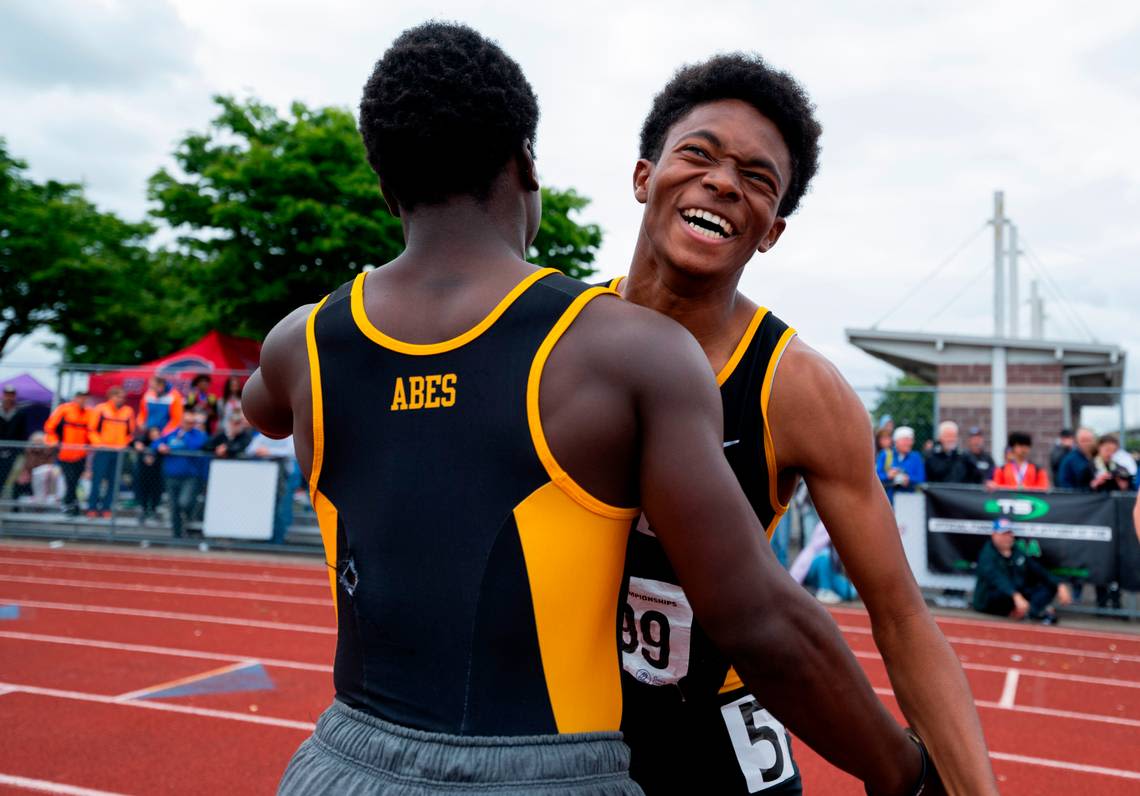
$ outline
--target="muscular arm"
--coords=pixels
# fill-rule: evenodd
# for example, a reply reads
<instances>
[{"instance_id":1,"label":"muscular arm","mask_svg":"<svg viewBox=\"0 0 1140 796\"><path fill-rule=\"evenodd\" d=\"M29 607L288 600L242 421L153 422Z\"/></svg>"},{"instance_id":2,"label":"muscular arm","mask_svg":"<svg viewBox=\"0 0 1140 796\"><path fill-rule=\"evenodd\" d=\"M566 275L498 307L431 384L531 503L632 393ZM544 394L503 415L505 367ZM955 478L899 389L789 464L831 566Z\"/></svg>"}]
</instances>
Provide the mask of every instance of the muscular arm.
<instances>
[{"instance_id":1,"label":"muscular arm","mask_svg":"<svg viewBox=\"0 0 1140 796\"><path fill-rule=\"evenodd\" d=\"M242 409L250 424L264 435L274 439L281 439L293 434L298 460L307 478L311 463L311 404L305 326L312 304L295 309L272 329L262 345L259 368L249 378L242 392Z\"/></svg>"},{"instance_id":2,"label":"muscular arm","mask_svg":"<svg viewBox=\"0 0 1140 796\"><path fill-rule=\"evenodd\" d=\"M971 795L997 793L982 731L969 687L956 656L929 613L906 560L896 522L872 465L871 436L867 413L858 398L830 363L798 340L790 346L780 365L769 410L779 468L803 474L818 512L870 615L873 633L903 714L927 744L949 793Z\"/></svg>"},{"instance_id":3,"label":"muscular arm","mask_svg":"<svg viewBox=\"0 0 1140 796\"><path fill-rule=\"evenodd\" d=\"M733 662L745 683L768 709L827 759L867 783L874 793L908 793L918 777L919 755L900 727L883 707L829 615L781 569L723 454L721 401L703 353L695 341L677 327L655 332L652 341L634 354L642 437L640 481L643 506L703 627ZM639 348L634 340L626 351Z\"/></svg>"}]
</instances>

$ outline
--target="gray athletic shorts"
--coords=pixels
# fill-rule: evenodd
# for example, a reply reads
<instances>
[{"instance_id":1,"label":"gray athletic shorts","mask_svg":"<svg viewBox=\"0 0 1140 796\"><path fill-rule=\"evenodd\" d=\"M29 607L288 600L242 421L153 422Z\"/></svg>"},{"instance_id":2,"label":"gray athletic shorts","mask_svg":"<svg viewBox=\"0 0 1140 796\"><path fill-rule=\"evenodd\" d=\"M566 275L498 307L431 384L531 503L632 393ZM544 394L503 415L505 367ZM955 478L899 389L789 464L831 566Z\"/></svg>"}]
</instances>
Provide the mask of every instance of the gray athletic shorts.
<instances>
[{"instance_id":1,"label":"gray athletic shorts","mask_svg":"<svg viewBox=\"0 0 1140 796\"><path fill-rule=\"evenodd\" d=\"M459 736L425 732L398 726L335 702L319 718L313 735L303 742L288 765L277 792L284 796L308 796L312 794L398 794L402 796L426 796L430 794L580 794L584 796L644 796L642 791L628 776L630 753L619 732L507 737Z\"/></svg>"}]
</instances>

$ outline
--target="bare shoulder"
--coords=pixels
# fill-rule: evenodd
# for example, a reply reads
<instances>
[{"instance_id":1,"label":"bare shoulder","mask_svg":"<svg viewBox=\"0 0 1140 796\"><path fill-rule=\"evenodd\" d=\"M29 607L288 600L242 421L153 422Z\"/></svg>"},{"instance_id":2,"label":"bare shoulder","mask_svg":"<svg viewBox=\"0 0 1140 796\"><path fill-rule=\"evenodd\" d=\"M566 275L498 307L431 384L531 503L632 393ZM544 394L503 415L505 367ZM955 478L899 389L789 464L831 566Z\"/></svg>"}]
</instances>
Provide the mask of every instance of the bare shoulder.
<instances>
[{"instance_id":1,"label":"bare shoulder","mask_svg":"<svg viewBox=\"0 0 1140 796\"><path fill-rule=\"evenodd\" d=\"M860 455L864 448L871 449L871 431L868 411L838 369L827 358L797 337L787 348L779 365L769 406L769 419L781 467L809 467L824 457L830 461L841 460L845 454Z\"/></svg>"},{"instance_id":2,"label":"bare shoulder","mask_svg":"<svg viewBox=\"0 0 1140 796\"><path fill-rule=\"evenodd\" d=\"M627 302L616 296L602 296L586 305L581 316L582 322L572 327L581 341L589 346L593 366L607 373L622 373L643 385L658 384L669 379L688 376L708 377L711 384L712 371L697 341L684 327L661 313Z\"/></svg>"}]
</instances>

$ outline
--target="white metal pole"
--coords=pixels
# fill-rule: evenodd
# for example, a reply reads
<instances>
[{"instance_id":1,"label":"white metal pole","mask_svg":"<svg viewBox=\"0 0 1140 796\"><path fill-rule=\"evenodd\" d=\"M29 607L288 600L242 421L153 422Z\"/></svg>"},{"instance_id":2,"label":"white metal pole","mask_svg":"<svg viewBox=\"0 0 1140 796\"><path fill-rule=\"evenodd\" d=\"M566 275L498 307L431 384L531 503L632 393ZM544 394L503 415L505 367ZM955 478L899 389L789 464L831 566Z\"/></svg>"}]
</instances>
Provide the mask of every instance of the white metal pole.
<instances>
[{"instance_id":1,"label":"white metal pole","mask_svg":"<svg viewBox=\"0 0 1140 796\"><path fill-rule=\"evenodd\" d=\"M994 215L992 222L994 229L994 337L1001 338L1006 335L1004 316L1004 256L1005 252L1004 239L1004 195L1002 191L994 191Z\"/></svg>"},{"instance_id":2,"label":"white metal pole","mask_svg":"<svg viewBox=\"0 0 1140 796\"><path fill-rule=\"evenodd\" d=\"M994 460L998 467L1004 466L1005 460L1004 456L1007 439L1006 421L1007 399L1007 372L1006 368L1007 358L1007 351L1005 347L996 344L993 351L991 383L992 389L991 412L991 449Z\"/></svg>"},{"instance_id":3,"label":"white metal pole","mask_svg":"<svg viewBox=\"0 0 1140 796\"><path fill-rule=\"evenodd\" d=\"M1009 324L1009 337L1014 338L1019 338L1019 307L1018 232L1016 224L1010 223L1009 228L1010 237L1008 250L1009 262L1009 309L1010 313Z\"/></svg>"}]
</instances>

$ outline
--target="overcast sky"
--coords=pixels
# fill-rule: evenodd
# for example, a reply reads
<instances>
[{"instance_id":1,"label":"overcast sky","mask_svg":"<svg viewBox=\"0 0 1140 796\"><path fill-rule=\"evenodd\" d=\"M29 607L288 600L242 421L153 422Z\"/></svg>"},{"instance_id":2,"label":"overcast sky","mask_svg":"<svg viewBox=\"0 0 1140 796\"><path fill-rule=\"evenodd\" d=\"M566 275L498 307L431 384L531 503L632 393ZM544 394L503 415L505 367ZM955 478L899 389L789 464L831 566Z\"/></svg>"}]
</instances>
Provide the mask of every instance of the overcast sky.
<instances>
[{"instance_id":1,"label":"overcast sky","mask_svg":"<svg viewBox=\"0 0 1140 796\"><path fill-rule=\"evenodd\" d=\"M594 200L584 218L601 224L606 234L599 261L606 276L625 272L641 215L630 188L638 130L652 98L678 65L724 51L753 50L800 79L816 103L824 130L821 172L777 247L748 265L743 290L799 328L804 339L831 357L857 387L882 384L893 370L845 343L843 328L870 326L990 217L994 189L1005 189L1007 208L1028 247L1099 340L1125 346L1132 360L1127 385L1140 389L1140 15L1137 2L973 2L627 2L509 3L492 1L388 3L270 0L31 0L0 7L0 132L37 177L83 181L97 204L135 219L146 214L145 183L187 131L206 127L213 93L251 94L285 109L291 100L354 108L371 65L403 28L432 17L464 21L496 39L522 65L538 95L542 110L537 146L541 176L548 185L574 187ZM883 328L989 333L992 329L992 234L981 233L940 275L883 323ZM1063 339L1089 339L1049 292L1047 335ZM39 356L28 344L9 359Z\"/></svg>"}]
</instances>

